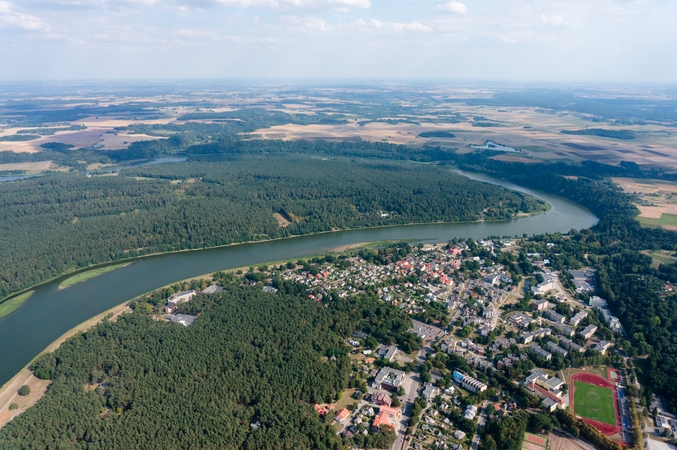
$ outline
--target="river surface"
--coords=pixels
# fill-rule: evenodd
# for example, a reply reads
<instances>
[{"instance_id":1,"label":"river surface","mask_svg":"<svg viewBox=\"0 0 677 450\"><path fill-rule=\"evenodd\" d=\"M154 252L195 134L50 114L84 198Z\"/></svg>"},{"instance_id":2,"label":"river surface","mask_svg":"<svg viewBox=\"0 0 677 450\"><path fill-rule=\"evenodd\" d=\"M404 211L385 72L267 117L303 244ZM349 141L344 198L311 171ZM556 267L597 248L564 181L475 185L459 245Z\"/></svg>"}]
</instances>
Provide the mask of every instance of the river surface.
<instances>
[{"instance_id":1,"label":"river surface","mask_svg":"<svg viewBox=\"0 0 677 450\"><path fill-rule=\"evenodd\" d=\"M460 172L468 177L528 193L550 202L551 209L545 214L501 222L488 222L399 226L327 233L265 242L246 244L203 250L160 255L141 258L131 264L62 290L58 289L59 283L70 274L36 288L33 296L14 312L0 319L0 386L7 382L37 355L65 332L82 322L108 309L144 293L179 280L215 271L319 254L350 244L386 240L419 240L429 242L446 242L454 238L485 238L489 236L517 236L568 231L572 228L581 229L592 227L598 220L589 210L562 198L520 187L508 182L483 175Z\"/></svg>"}]
</instances>

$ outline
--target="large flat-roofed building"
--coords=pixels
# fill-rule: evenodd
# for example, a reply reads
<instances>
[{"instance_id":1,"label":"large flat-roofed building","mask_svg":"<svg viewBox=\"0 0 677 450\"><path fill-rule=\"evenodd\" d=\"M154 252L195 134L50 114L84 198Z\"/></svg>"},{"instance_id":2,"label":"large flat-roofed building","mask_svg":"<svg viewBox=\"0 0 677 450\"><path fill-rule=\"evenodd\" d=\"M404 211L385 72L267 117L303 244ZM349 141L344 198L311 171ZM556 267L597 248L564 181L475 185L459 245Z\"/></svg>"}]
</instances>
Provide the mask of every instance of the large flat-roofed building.
<instances>
[{"instance_id":1,"label":"large flat-roofed building","mask_svg":"<svg viewBox=\"0 0 677 450\"><path fill-rule=\"evenodd\" d=\"M588 325L587 327L582 330L579 334L584 338L586 339L590 339L594 334L597 331L598 327L594 325Z\"/></svg>"},{"instance_id":2,"label":"large flat-roofed building","mask_svg":"<svg viewBox=\"0 0 677 450\"><path fill-rule=\"evenodd\" d=\"M543 349L537 344L533 343L527 349L538 357L547 361L551 360L552 356L551 353L548 352Z\"/></svg>"},{"instance_id":3,"label":"large flat-roofed building","mask_svg":"<svg viewBox=\"0 0 677 450\"><path fill-rule=\"evenodd\" d=\"M388 367L383 367L376 376L372 386L377 389L382 388L390 391L394 391L405 381L405 372Z\"/></svg>"},{"instance_id":4,"label":"large flat-roofed building","mask_svg":"<svg viewBox=\"0 0 677 450\"><path fill-rule=\"evenodd\" d=\"M553 310L545 310L542 314L544 317L556 323L564 323L566 319L565 316L562 315Z\"/></svg>"},{"instance_id":5,"label":"large flat-roofed building","mask_svg":"<svg viewBox=\"0 0 677 450\"><path fill-rule=\"evenodd\" d=\"M570 319L569 323L573 326L575 327L579 325L579 324L583 319L587 317L588 313L585 311L580 311Z\"/></svg>"},{"instance_id":6,"label":"large flat-roofed building","mask_svg":"<svg viewBox=\"0 0 677 450\"><path fill-rule=\"evenodd\" d=\"M564 337L560 337L559 340L560 346L569 350L570 351L574 352L583 353L585 352L585 348Z\"/></svg>"},{"instance_id":7,"label":"large flat-roofed building","mask_svg":"<svg viewBox=\"0 0 677 450\"><path fill-rule=\"evenodd\" d=\"M190 290L173 294L167 299L167 303L165 307L165 312L168 314L175 312L177 308L179 303L184 303L190 301L191 298L196 295L196 290Z\"/></svg>"},{"instance_id":8,"label":"large flat-roofed building","mask_svg":"<svg viewBox=\"0 0 677 450\"><path fill-rule=\"evenodd\" d=\"M568 326L558 323L554 323L553 327L558 333L568 337L572 337L575 333L574 329Z\"/></svg>"},{"instance_id":9,"label":"large flat-roofed building","mask_svg":"<svg viewBox=\"0 0 677 450\"><path fill-rule=\"evenodd\" d=\"M176 314L172 316L171 316L170 320L173 322L179 323L186 327L192 324L197 318L198 317L190 315L182 314Z\"/></svg>"},{"instance_id":10,"label":"large flat-roofed building","mask_svg":"<svg viewBox=\"0 0 677 450\"><path fill-rule=\"evenodd\" d=\"M462 387L474 393L482 392L487 389L487 385L476 379L458 371L453 371L452 378Z\"/></svg>"},{"instance_id":11,"label":"large flat-roofed building","mask_svg":"<svg viewBox=\"0 0 677 450\"><path fill-rule=\"evenodd\" d=\"M546 344L547 351L548 350L552 353L556 353L562 355L560 356L565 357L568 355L568 351L554 343L554 342L551 341Z\"/></svg>"}]
</instances>

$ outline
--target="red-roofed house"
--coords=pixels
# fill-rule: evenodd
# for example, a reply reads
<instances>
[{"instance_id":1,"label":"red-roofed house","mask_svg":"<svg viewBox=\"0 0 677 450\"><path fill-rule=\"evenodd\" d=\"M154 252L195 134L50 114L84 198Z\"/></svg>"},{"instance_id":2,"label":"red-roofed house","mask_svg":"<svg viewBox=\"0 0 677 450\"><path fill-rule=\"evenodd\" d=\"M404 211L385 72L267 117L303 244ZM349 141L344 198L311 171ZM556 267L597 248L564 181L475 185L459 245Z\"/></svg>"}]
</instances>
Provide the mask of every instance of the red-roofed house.
<instances>
[{"instance_id":1,"label":"red-roofed house","mask_svg":"<svg viewBox=\"0 0 677 450\"><path fill-rule=\"evenodd\" d=\"M314 404L313 406L314 408L320 416L323 416L327 414L328 413L328 409L325 407L319 404Z\"/></svg>"},{"instance_id":2,"label":"red-roofed house","mask_svg":"<svg viewBox=\"0 0 677 450\"><path fill-rule=\"evenodd\" d=\"M384 406L380 408L380 410L373 423L373 427L377 428L387 426L394 430L396 429L396 422L399 417L400 413L398 409L390 407Z\"/></svg>"},{"instance_id":3,"label":"red-roofed house","mask_svg":"<svg viewBox=\"0 0 677 450\"><path fill-rule=\"evenodd\" d=\"M340 422L350 416L350 411L346 408L342 408L344 409L338 410L335 419Z\"/></svg>"}]
</instances>

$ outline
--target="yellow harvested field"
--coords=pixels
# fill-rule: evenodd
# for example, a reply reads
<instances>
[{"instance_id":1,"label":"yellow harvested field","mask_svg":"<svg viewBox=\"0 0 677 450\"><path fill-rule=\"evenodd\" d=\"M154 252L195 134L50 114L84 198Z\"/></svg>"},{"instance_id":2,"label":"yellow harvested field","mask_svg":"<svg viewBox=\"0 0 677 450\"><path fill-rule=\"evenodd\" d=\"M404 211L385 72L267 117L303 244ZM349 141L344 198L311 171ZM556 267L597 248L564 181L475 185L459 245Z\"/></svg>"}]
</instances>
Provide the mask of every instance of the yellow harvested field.
<instances>
[{"instance_id":1,"label":"yellow harvested field","mask_svg":"<svg viewBox=\"0 0 677 450\"><path fill-rule=\"evenodd\" d=\"M662 207L653 207L637 205L637 207L640 211L640 216L643 217L659 219L664 212L667 213L667 211Z\"/></svg>"},{"instance_id":2,"label":"yellow harvested field","mask_svg":"<svg viewBox=\"0 0 677 450\"><path fill-rule=\"evenodd\" d=\"M122 133L118 134L104 134L100 143L103 150L113 150L126 149L134 142L164 139L164 137L151 136L144 134L125 134Z\"/></svg>"},{"instance_id":3,"label":"yellow harvested field","mask_svg":"<svg viewBox=\"0 0 677 450\"><path fill-rule=\"evenodd\" d=\"M106 116L92 116L73 122L75 124L80 124L89 127L101 127L111 129L118 127L123 127L135 124L165 124L174 122L175 118L169 118L149 120L140 120L122 119Z\"/></svg>"},{"instance_id":4,"label":"yellow harvested field","mask_svg":"<svg viewBox=\"0 0 677 450\"><path fill-rule=\"evenodd\" d=\"M661 180L633 179L629 178L612 178L612 181L622 188L625 192L637 195L640 200L634 203L640 212L639 217L641 223L641 218L650 219L654 219L654 221L644 221L643 224L647 225L657 225L668 230L677 230L677 227L667 215L661 222L655 222L655 220L660 220L664 214L673 216L677 216L677 183L672 183Z\"/></svg>"},{"instance_id":5,"label":"yellow harvested field","mask_svg":"<svg viewBox=\"0 0 677 450\"><path fill-rule=\"evenodd\" d=\"M28 172L38 172L42 171L49 170L52 163L52 161L40 161L38 162L15 163L5 164L0 164L0 171L19 170L24 170Z\"/></svg>"},{"instance_id":6,"label":"yellow harvested field","mask_svg":"<svg viewBox=\"0 0 677 450\"><path fill-rule=\"evenodd\" d=\"M335 125L285 125L256 130L255 134L264 139L310 139L382 141L397 144L421 145L426 144L457 148L459 152L472 152L470 145L481 144L488 140L522 150L522 154L505 156L522 157L543 161L579 162L583 160L589 160L610 164L618 164L622 161L630 161L645 165L677 169L677 133L675 129L658 125L631 125L621 127L636 132L635 140L605 138L597 136L562 134L562 129L571 131L587 128L611 128L609 124L597 124L569 114L547 114L534 108L499 108L452 103L439 106L467 118L462 123L446 123L431 114L430 122L410 123L365 122L357 116L347 124ZM421 138L417 135L423 131L445 130L455 134L455 138ZM471 119L477 115L500 126L486 127L473 126ZM404 120L404 117L390 119ZM361 120L365 126L358 125Z\"/></svg>"}]
</instances>

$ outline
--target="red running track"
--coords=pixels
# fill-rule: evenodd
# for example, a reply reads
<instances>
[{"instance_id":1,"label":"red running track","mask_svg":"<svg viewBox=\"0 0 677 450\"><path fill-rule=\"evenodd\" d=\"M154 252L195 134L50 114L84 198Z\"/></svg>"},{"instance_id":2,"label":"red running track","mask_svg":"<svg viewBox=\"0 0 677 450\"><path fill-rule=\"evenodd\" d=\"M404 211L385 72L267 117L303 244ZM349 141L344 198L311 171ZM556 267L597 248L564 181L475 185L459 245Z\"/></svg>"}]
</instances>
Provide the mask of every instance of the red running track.
<instances>
[{"instance_id":1,"label":"red running track","mask_svg":"<svg viewBox=\"0 0 677 450\"><path fill-rule=\"evenodd\" d=\"M616 426L604 423L591 419L581 417L584 422L596 428L603 434L607 436L611 436L622 431L622 426L618 406L618 395L616 385L601 377L600 376L588 373L577 373L572 376L570 382L570 405L575 415L574 394L575 390L574 381L580 381L589 384L611 389L613 394L615 415L616 419Z\"/></svg>"}]
</instances>

